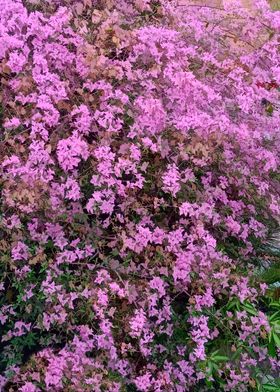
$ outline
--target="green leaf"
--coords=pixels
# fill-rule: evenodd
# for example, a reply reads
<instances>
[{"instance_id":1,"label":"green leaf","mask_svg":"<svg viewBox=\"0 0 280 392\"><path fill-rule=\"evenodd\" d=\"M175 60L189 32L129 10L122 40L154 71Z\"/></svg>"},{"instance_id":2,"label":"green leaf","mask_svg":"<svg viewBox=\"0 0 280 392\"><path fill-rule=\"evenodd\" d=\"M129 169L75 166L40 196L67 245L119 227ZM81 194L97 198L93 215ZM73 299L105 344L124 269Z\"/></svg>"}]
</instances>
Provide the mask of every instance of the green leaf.
<instances>
[{"instance_id":1,"label":"green leaf","mask_svg":"<svg viewBox=\"0 0 280 392\"><path fill-rule=\"evenodd\" d=\"M236 360L240 355L242 351L240 348L239 350L235 351L233 355L232 356L232 360Z\"/></svg>"},{"instance_id":2,"label":"green leaf","mask_svg":"<svg viewBox=\"0 0 280 392\"><path fill-rule=\"evenodd\" d=\"M210 357L212 358L216 356L219 352L219 350L217 350L213 352Z\"/></svg>"},{"instance_id":3,"label":"green leaf","mask_svg":"<svg viewBox=\"0 0 280 392\"><path fill-rule=\"evenodd\" d=\"M271 334L273 334L273 338L275 343L279 348L280 346L280 339L278 335L274 332Z\"/></svg>"},{"instance_id":4,"label":"green leaf","mask_svg":"<svg viewBox=\"0 0 280 392\"><path fill-rule=\"evenodd\" d=\"M278 311L272 314L273 315L269 317L270 322L277 321L275 320L280 320L280 310L278 310Z\"/></svg>"},{"instance_id":5,"label":"green leaf","mask_svg":"<svg viewBox=\"0 0 280 392\"><path fill-rule=\"evenodd\" d=\"M226 356L218 355L217 356L210 358L215 362L223 362L228 360L230 359Z\"/></svg>"},{"instance_id":6,"label":"green leaf","mask_svg":"<svg viewBox=\"0 0 280 392\"><path fill-rule=\"evenodd\" d=\"M209 360L208 367L208 372L207 370L208 375L212 375L213 371L213 363L210 361Z\"/></svg>"},{"instance_id":7,"label":"green leaf","mask_svg":"<svg viewBox=\"0 0 280 392\"><path fill-rule=\"evenodd\" d=\"M118 256L119 254L119 253L118 249L114 249L111 254L113 255L111 256Z\"/></svg>"},{"instance_id":8,"label":"green leaf","mask_svg":"<svg viewBox=\"0 0 280 392\"><path fill-rule=\"evenodd\" d=\"M268 392L280 392L280 387L272 384L264 384L263 387L263 391Z\"/></svg>"},{"instance_id":9,"label":"green leaf","mask_svg":"<svg viewBox=\"0 0 280 392\"><path fill-rule=\"evenodd\" d=\"M276 357L276 352L277 354L276 350L275 345L273 341L270 341L268 345L268 352L271 357Z\"/></svg>"},{"instance_id":10,"label":"green leaf","mask_svg":"<svg viewBox=\"0 0 280 392\"><path fill-rule=\"evenodd\" d=\"M266 283L268 284L272 284L276 282L280 281L280 270L279 266L273 266L265 271L261 276L262 280Z\"/></svg>"},{"instance_id":11,"label":"green leaf","mask_svg":"<svg viewBox=\"0 0 280 392\"><path fill-rule=\"evenodd\" d=\"M274 301L270 303L269 306L269 307L273 308L280 309L280 302L279 302Z\"/></svg>"},{"instance_id":12,"label":"green leaf","mask_svg":"<svg viewBox=\"0 0 280 392\"><path fill-rule=\"evenodd\" d=\"M207 387L212 388L213 388L213 382L209 380L205 380L205 382L207 386Z\"/></svg>"},{"instance_id":13,"label":"green leaf","mask_svg":"<svg viewBox=\"0 0 280 392\"><path fill-rule=\"evenodd\" d=\"M235 307L239 310L239 305L240 303L238 299L236 298L234 299L227 304L226 309L229 310Z\"/></svg>"},{"instance_id":14,"label":"green leaf","mask_svg":"<svg viewBox=\"0 0 280 392\"><path fill-rule=\"evenodd\" d=\"M256 316L257 314L257 312L253 305L249 303L243 303L242 306L242 308L248 312L250 314Z\"/></svg>"}]
</instances>

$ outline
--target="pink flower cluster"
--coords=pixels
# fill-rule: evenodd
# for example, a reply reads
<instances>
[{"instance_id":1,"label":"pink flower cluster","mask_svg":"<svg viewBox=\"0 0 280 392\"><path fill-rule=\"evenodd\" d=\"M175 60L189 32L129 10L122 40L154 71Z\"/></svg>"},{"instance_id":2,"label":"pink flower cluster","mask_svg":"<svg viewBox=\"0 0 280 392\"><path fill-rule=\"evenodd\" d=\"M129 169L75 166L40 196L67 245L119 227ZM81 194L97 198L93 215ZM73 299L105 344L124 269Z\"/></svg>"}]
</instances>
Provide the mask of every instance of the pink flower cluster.
<instances>
[{"instance_id":1,"label":"pink flower cluster","mask_svg":"<svg viewBox=\"0 0 280 392\"><path fill-rule=\"evenodd\" d=\"M266 315L260 311L255 315L235 311L224 313L227 303L252 304L257 308L264 289L254 278L251 261L256 249L280 216L279 165L280 161L279 106L279 42L280 15L271 11L265 1L259 1L253 14L231 1L223 0L224 8L194 6L190 0L178 6L177 1L129 0L80 1L2 0L0 15L1 130L0 141L2 200L0 224L1 288L6 294L0 303L1 343L4 355L0 362L0 390L29 392L92 391L120 392L126 390L184 392L209 381L206 364L213 348L227 332L223 319L226 314L230 329L235 326L234 340L253 347L254 355L241 350L239 359L223 362L217 374L223 381L224 390L244 391L250 386L252 367L261 366L267 361L261 344L271 329ZM279 372L278 359L273 358L274 370Z\"/></svg>"}]
</instances>

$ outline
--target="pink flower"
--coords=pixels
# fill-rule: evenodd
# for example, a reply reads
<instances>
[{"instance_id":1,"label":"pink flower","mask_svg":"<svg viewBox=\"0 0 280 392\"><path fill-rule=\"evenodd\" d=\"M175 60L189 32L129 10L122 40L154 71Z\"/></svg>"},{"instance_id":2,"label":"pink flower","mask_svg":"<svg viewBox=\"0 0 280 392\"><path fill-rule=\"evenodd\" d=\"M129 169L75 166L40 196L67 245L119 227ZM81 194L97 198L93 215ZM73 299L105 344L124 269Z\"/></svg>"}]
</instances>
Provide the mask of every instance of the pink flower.
<instances>
[{"instance_id":1,"label":"pink flower","mask_svg":"<svg viewBox=\"0 0 280 392\"><path fill-rule=\"evenodd\" d=\"M137 388L141 391L145 392L151 390L153 382L152 383L152 378L150 373L145 373L144 375L136 377L134 381L135 384Z\"/></svg>"},{"instance_id":2,"label":"pink flower","mask_svg":"<svg viewBox=\"0 0 280 392\"><path fill-rule=\"evenodd\" d=\"M158 277L154 277L150 282L149 284L151 288L157 291L158 293L159 298L163 297L165 295L166 291L165 289L166 285L164 281L160 278Z\"/></svg>"},{"instance_id":3,"label":"pink flower","mask_svg":"<svg viewBox=\"0 0 280 392\"><path fill-rule=\"evenodd\" d=\"M4 122L4 127L7 128L16 128L20 126L20 120L16 117L12 117L14 118L9 119Z\"/></svg>"},{"instance_id":4,"label":"pink flower","mask_svg":"<svg viewBox=\"0 0 280 392\"><path fill-rule=\"evenodd\" d=\"M19 241L12 249L12 258L15 260L27 260L29 256L29 253L27 245L26 246L23 242Z\"/></svg>"},{"instance_id":5,"label":"pink flower","mask_svg":"<svg viewBox=\"0 0 280 392\"><path fill-rule=\"evenodd\" d=\"M38 390L36 386L30 382L26 382L22 387L20 387L19 391L22 392L37 392Z\"/></svg>"},{"instance_id":6,"label":"pink flower","mask_svg":"<svg viewBox=\"0 0 280 392\"><path fill-rule=\"evenodd\" d=\"M133 337L140 337L142 331L147 320L146 317L145 313L142 308L141 310L136 310L135 314L134 315L129 322L130 330L129 334Z\"/></svg>"},{"instance_id":7,"label":"pink flower","mask_svg":"<svg viewBox=\"0 0 280 392\"><path fill-rule=\"evenodd\" d=\"M82 159L87 160L89 156L88 146L86 142L79 137L75 136L68 137L70 138L60 140L57 147L57 154L59 163L64 170L67 171L74 170L72 169L76 168Z\"/></svg>"},{"instance_id":8,"label":"pink flower","mask_svg":"<svg viewBox=\"0 0 280 392\"><path fill-rule=\"evenodd\" d=\"M19 321L17 321L14 326L13 332L13 336L21 336L25 334L30 331L31 327L31 323L26 323Z\"/></svg>"},{"instance_id":9,"label":"pink flower","mask_svg":"<svg viewBox=\"0 0 280 392\"><path fill-rule=\"evenodd\" d=\"M169 192L175 197L178 192L179 192L180 188L180 174L178 169L176 165L174 164L169 164L165 173L162 178L163 184L163 189L165 192Z\"/></svg>"},{"instance_id":10,"label":"pink flower","mask_svg":"<svg viewBox=\"0 0 280 392\"><path fill-rule=\"evenodd\" d=\"M145 130L149 134L153 135L162 132L166 124L166 114L162 104L159 99L152 98L148 98L140 96L135 102L135 105L139 112L137 120L137 125L134 127L139 127L140 133L145 133Z\"/></svg>"}]
</instances>

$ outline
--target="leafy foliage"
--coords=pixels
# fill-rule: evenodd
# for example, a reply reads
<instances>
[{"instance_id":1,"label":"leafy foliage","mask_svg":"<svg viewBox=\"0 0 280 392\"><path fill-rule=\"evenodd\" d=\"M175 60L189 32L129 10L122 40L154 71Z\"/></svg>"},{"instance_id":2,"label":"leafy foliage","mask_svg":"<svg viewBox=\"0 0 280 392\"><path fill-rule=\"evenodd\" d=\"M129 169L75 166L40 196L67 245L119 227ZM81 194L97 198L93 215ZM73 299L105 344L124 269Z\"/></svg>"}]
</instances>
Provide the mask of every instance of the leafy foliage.
<instances>
[{"instance_id":1,"label":"leafy foliage","mask_svg":"<svg viewBox=\"0 0 280 392\"><path fill-rule=\"evenodd\" d=\"M280 16L263 0L257 1L254 12L242 8L238 2L224 0L223 7L199 7L190 2L142 0L82 0L0 0L1 138L0 142L2 203L1 208L0 258L1 390L26 392L175 391L279 391L280 345L280 302L276 291L268 285L278 280L278 264L269 259L270 270L258 269L259 252L269 233L277 228L280 214L279 175L279 38Z\"/></svg>"}]
</instances>

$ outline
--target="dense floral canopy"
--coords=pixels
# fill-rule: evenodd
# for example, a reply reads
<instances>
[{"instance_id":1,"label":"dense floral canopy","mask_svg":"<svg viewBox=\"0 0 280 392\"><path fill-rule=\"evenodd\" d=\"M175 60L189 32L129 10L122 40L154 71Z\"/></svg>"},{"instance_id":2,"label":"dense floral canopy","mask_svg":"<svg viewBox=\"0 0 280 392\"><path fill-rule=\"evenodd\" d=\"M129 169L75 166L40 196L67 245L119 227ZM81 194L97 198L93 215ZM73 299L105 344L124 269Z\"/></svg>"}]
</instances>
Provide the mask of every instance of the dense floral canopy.
<instances>
[{"instance_id":1,"label":"dense floral canopy","mask_svg":"<svg viewBox=\"0 0 280 392\"><path fill-rule=\"evenodd\" d=\"M53 391L177 391L207 390L248 391L262 383L267 369L271 377L279 374L280 360L277 345L278 333L273 334L276 346L271 348L273 326L260 303L267 287L254 276L253 260L256 248L266 237L268 229L274 227L280 214L279 193L279 89L280 79L279 44L280 12L272 12L265 1L257 0L254 14L234 2L224 1L223 7L200 7L189 1L119 0L0 0L1 139L0 144L2 196L0 250L1 254L0 319L2 333L0 390L27 392Z\"/></svg>"}]
</instances>

